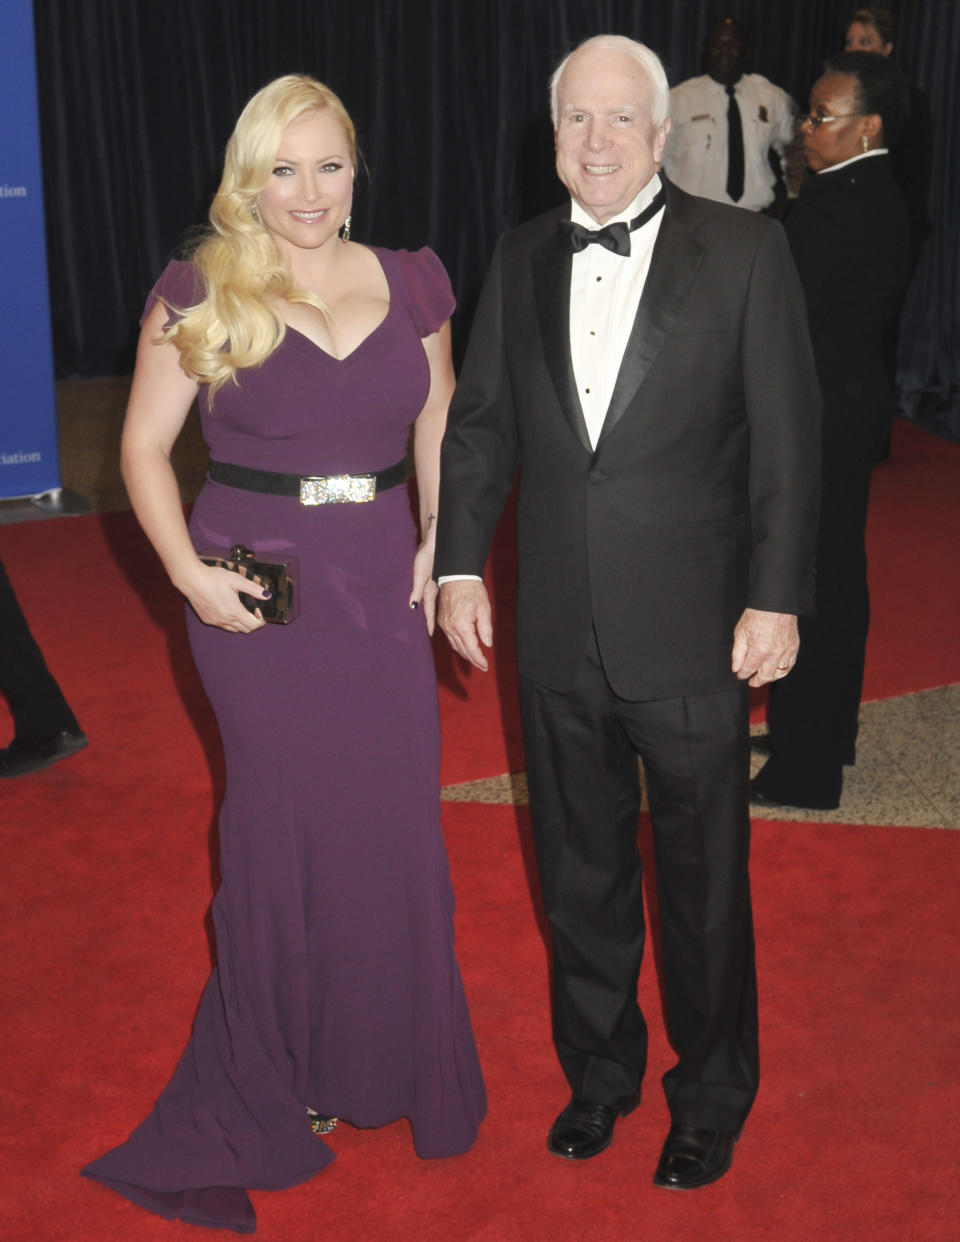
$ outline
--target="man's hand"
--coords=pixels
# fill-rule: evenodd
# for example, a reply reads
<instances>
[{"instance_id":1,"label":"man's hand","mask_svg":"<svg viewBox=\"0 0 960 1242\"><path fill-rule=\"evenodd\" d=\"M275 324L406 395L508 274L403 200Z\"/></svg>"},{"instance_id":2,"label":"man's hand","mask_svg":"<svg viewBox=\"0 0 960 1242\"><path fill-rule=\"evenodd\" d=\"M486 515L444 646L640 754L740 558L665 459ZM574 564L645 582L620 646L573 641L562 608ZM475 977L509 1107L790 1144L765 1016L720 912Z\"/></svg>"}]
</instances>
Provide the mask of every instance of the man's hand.
<instances>
[{"instance_id":1,"label":"man's hand","mask_svg":"<svg viewBox=\"0 0 960 1242\"><path fill-rule=\"evenodd\" d=\"M470 579L459 580L443 583L440 588L437 621L455 652L481 671L487 671L488 663L479 643L489 648L493 646L493 633L490 604L486 590L482 582Z\"/></svg>"},{"instance_id":2,"label":"man's hand","mask_svg":"<svg viewBox=\"0 0 960 1242\"><path fill-rule=\"evenodd\" d=\"M732 655L732 669L739 679L748 681L749 686L757 687L786 676L795 663L799 647L796 615L762 611L746 608L735 628Z\"/></svg>"}]
</instances>

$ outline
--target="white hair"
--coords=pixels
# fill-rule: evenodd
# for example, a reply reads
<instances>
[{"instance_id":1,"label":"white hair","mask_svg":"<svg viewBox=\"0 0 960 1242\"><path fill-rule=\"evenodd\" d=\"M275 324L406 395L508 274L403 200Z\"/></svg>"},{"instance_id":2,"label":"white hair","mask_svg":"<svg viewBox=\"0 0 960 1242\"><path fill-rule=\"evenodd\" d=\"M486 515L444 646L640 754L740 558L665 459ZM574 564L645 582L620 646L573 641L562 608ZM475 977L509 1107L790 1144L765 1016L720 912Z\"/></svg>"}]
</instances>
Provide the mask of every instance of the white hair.
<instances>
[{"instance_id":1,"label":"white hair","mask_svg":"<svg viewBox=\"0 0 960 1242\"><path fill-rule=\"evenodd\" d=\"M648 46L624 36L607 34L594 36L584 41L561 61L551 76L549 85L550 93L551 118L555 129L557 125L559 83L563 72L572 56L587 47L621 52L635 61L647 77L653 92L651 119L654 126L658 128L663 124L669 114L669 86L663 65L659 57Z\"/></svg>"}]
</instances>

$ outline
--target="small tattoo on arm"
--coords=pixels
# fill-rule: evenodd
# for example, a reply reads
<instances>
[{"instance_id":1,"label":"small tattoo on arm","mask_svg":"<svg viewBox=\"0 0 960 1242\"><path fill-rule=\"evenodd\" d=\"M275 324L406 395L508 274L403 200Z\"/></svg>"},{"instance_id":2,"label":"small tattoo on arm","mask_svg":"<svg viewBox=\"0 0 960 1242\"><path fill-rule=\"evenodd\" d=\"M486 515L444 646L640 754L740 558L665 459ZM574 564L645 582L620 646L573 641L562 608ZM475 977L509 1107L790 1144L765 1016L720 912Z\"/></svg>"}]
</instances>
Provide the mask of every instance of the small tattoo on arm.
<instances>
[{"instance_id":1,"label":"small tattoo on arm","mask_svg":"<svg viewBox=\"0 0 960 1242\"><path fill-rule=\"evenodd\" d=\"M429 533L432 524L436 519L436 514L431 513L426 516L426 532Z\"/></svg>"}]
</instances>

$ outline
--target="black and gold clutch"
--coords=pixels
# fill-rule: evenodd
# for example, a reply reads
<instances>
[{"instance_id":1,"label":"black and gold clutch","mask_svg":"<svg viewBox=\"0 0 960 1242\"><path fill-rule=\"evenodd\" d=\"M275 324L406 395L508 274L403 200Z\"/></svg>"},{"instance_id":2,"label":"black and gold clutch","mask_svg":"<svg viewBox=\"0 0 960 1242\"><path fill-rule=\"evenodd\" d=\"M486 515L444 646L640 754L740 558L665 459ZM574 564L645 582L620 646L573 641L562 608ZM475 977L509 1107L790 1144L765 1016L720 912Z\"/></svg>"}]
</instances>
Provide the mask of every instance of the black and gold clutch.
<instances>
[{"instance_id":1,"label":"black and gold clutch","mask_svg":"<svg viewBox=\"0 0 960 1242\"><path fill-rule=\"evenodd\" d=\"M198 554L204 564L237 573L271 592L270 599L260 599L242 592L238 596L243 606L251 613L259 612L266 622L285 625L293 621L299 613L299 594L298 561L296 557L274 560L259 559L247 546L236 544L227 552L210 548Z\"/></svg>"}]
</instances>

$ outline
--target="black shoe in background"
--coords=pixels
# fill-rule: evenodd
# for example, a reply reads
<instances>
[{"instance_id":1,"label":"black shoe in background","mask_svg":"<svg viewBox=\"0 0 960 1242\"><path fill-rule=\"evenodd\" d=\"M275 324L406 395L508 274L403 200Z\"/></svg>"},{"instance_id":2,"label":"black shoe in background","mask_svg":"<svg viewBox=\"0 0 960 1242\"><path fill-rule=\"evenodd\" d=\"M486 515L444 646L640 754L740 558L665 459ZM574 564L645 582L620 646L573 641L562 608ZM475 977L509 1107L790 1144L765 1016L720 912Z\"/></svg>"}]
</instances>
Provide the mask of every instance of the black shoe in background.
<instances>
[{"instance_id":1,"label":"black shoe in background","mask_svg":"<svg viewBox=\"0 0 960 1242\"><path fill-rule=\"evenodd\" d=\"M53 737L39 740L15 739L8 748L0 751L0 778L14 778L34 772L76 753L88 745L88 738L79 731L64 731Z\"/></svg>"}]
</instances>

